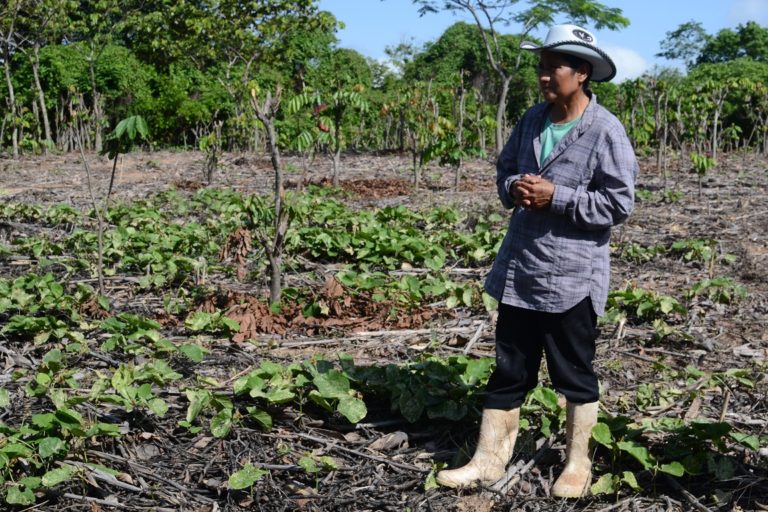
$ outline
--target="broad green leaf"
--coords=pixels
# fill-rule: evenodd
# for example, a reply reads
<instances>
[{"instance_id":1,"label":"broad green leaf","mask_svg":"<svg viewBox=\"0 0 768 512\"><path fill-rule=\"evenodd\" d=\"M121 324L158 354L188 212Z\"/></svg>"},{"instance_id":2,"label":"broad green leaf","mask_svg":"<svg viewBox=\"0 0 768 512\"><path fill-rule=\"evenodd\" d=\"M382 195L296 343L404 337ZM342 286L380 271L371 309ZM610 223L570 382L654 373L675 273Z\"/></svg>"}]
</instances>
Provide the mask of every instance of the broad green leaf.
<instances>
[{"instance_id":1,"label":"broad green leaf","mask_svg":"<svg viewBox=\"0 0 768 512\"><path fill-rule=\"evenodd\" d=\"M424 403L411 394L406 392L401 395L398 401L398 405L401 413L405 419L411 423L418 421L422 414L424 409Z\"/></svg>"},{"instance_id":2,"label":"broad green leaf","mask_svg":"<svg viewBox=\"0 0 768 512\"><path fill-rule=\"evenodd\" d=\"M183 354L189 359L196 363L199 363L203 361L205 351L200 345L194 344L186 344L178 347L179 351Z\"/></svg>"},{"instance_id":3,"label":"broad green leaf","mask_svg":"<svg viewBox=\"0 0 768 512\"><path fill-rule=\"evenodd\" d=\"M462 378L463 382L468 386L473 386L483 381L488 378L491 372L491 368L495 365L493 358L487 357L482 357L484 358L472 359L467 362Z\"/></svg>"},{"instance_id":4,"label":"broad green leaf","mask_svg":"<svg viewBox=\"0 0 768 512\"><path fill-rule=\"evenodd\" d=\"M602 475L598 480L598 481L591 486L591 492L593 495L608 494L613 494L617 492L616 483L617 478L612 474L608 473Z\"/></svg>"},{"instance_id":5,"label":"broad green leaf","mask_svg":"<svg viewBox=\"0 0 768 512\"><path fill-rule=\"evenodd\" d=\"M471 288L467 287L468 288L465 288L462 294L462 301L465 306L470 307L472 306L472 299L473 293Z\"/></svg>"},{"instance_id":6,"label":"broad green leaf","mask_svg":"<svg viewBox=\"0 0 768 512\"><path fill-rule=\"evenodd\" d=\"M74 475L77 470L74 466L68 465L64 465L60 467L49 471L42 476L42 484L47 487L53 487L70 479Z\"/></svg>"},{"instance_id":7,"label":"broad green leaf","mask_svg":"<svg viewBox=\"0 0 768 512\"><path fill-rule=\"evenodd\" d=\"M364 402L357 398L346 396L340 399L338 406L338 412L344 416L351 423L357 423L367 416L367 408Z\"/></svg>"},{"instance_id":8,"label":"broad green leaf","mask_svg":"<svg viewBox=\"0 0 768 512\"><path fill-rule=\"evenodd\" d=\"M724 456L714 455L709 458L708 465L710 471L716 479L721 481L733 478L736 468L733 460Z\"/></svg>"},{"instance_id":9,"label":"broad green leaf","mask_svg":"<svg viewBox=\"0 0 768 512\"><path fill-rule=\"evenodd\" d=\"M32 415L32 423L36 426L44 430L52 428L56 420L56 416L52 413L41 413Z\"/></svg>"},{"instance_id":10,"label":"broad green leaf","mask_svg":"<svg viewBox=\"0 0 768 512\"><path fill-rule=\"evenodd\" d=\"M31 456L33 452L27 445L17 442L11 441L6 444L0 448L0 452L5 454L11 458L17 457L22 458L26 458Z\"/></svg>"},{"instance_id":11,"label":"broad green leaf","mask_svg":"<svg viewBox=\"0 0 768 512\"><path fill-rule=\"evenodd\" d=\"M271 390L265 394L265 398L272 403L278 404L285 403L293 399L295 395L291 390L282 388Z\"/></svg>"},{"instance_id":12,"label":"broad green leaf","mask_svg":"<svg viewBox=\"0 0 768 512\"><path fill-rule=\"evenodd\" d=\"M298 465L304 469L307 473L312 474L318 473L320 470L314 458L310 456L304 456L298 461Z\"/></svg>"},{"instance_id":13,"label":"broad green leaf","mask_svg":"<svg viewBox=\"0 0 768 512\"><path fill-rule=\"evenodd\" d=\"M344 374L337 370L330 370L329 372L317 375L314 379L313 382L321 396L325 398L341 398L347 396L350 389L349 380Z\"/></svg>"},{"instance_id":14,"label":"broad green leaf","mask_svg":"<svg viewBox=\"0 0 768 512\"><path fill-rule=\"evenodd\" d=\"M753 450L760 450L760 441L758 436L737 432L731 432L730 435L733 439L744 446L749 448Z\"/></svg>"},{"instance_id":15,"label":"broad green leaf","mask_svg":"<svg viewBox=\"0 0 768 512\"><path fill-rule=\"evenodd\" d=\"M683 464L677 461L672 462L667 464L663 464L659 466L659 470L665 473L678 477L684 476L685 470Z\"/></svg>"},{"instance_id":16,"label":"broad green leaf","mask_svg":"<svg viewBox=\"0 0 768 512\"><path fill-rule=\"evenodd\" d=\"M614 441L609 426L601 422L596 424L593 428L592 433L592 438L600 444L612 450Z\"/></svg>"},{"instance_id":17,"label":"broad green leaf","mask_svg":"<svg viewBox=\"0 0 768 512\"><path fill-rule=\"evenodd\" d=\"M234 473L229 477L228 482L229 488L232 489L237 490L249 488L257 481L269 473L265 470L255 468L252 464L248 463L240 470Z\"/></svg>"},{"instance_id":18,"label":"broad green leaf","mask_svg":"<svg viewBox=\"0 0 768 512\"><path fill-rule=\"evenodd\" d=\"M38 452L41 458L45 459L50 457L61 451L66 450L66 445L63 440L57 437L47 437L40 440L38 444Z\"/></svg>"},{"instance_id":19,"label":"broad green leaf","mask_svg":"<svg viewBox=\"0 0 768 512\"><path fill-rule=\"evenodd\" d=\"M111 307L110 305L109 298L105 296L99 295L97 299L97 301L100 307L106 311L110 311Z\"/></svg>"},{"instance_id":20,"label":"broad green leaf","mask_svg":"<svg viewBox=\"0 0 768 512\"><path fill-rule=\"evenodd\" d=\"M83 465L91 469L97 470L101 472L115 476L122 474L122 472L101 464L95 463L91 463L87 462Z\"/></svg>"},{"instance_id":21,"label":"broad green leaf","mask_svg":"<svg viewBox=\"0 0 768 512\"><path fill-rule=\"evenodd\" d=\"M234 394L240 394L247 391L251 391L255 389L263 390L265 386L265 381L257 375L257 372L251 372L249 375L239 378L234 382L233 387Z\"/></svg>"},{"instance_id":22,"label":"broad green leaf","mask_svg":"<svg viewBox=\"0 0 768 512\"><path fill-rule=\"evenodd\" d=\"M224 409L220 411L211 419L210 426L211 433L218 438L224 438L230 432L232 424L232 409Z\"/></svg>"},{"instance_id":23,"label":"broad green leaf","mask_svg":"<svg viewBox=\"0 0 768 512\"><path fill-rule=\"evenodd\" d=\"M0 388L0 408L5 409L9 406L11 401L10 399L10 395L9 391L4 388Z\"/></svg>"},{"instance_id":24,"label":"broad green leaf","mask_svg":"<svg viewBox=\"0 0 768 512\"><path fill-rule=\"evenodd\" d=\"M425 481L424 491L428 491L439 487L439 484L437 483L436 476L438 469L436 468L429 473Z\"/></svg>"},{"instance_id":25,"label":"broad green leaf","mask_svg":"<svg viewBox=\"0 0 768 512\"><path fill-rule=\"evenodd\" d=\"M147 405L152 412L159 417L163 418L169 409L168 405L163 399L159 398L155 398L148 401Z\"/></svg>"},{"instance_id":26,"label":"broad green leaf","mask_svg":"<svg viewBox=\"0 0 768 512\"><path fill-rule=\"evenodd\" d=\"M147 400L147 401L151 399L153 395L152 390L152 385L147 382L136 388L135 395L136 398L142 400Z\"/></svg>"},{"instance_id":27,"label":"broad green leaf","mask_svg":"<svg viewBox=\"0 0 768 512\"><path fill-rule=\"evenodd\" d=\"M537 386L531 393L531 399L532 399L538 402L548 410L554 412L559 409L557 392L547 387L541 386Z\"/></svg>"},{"instance_id":28,"label":"broad green leaf","mask_svg":"<svg viewBox=\"0 0 768 512\"><path fill-rule=\"evenodd\" d=\"M483 292L482 295L483 303L486 311L495 311L498 307L498 302L496 299L485 292Z\"/></svg>"},{"instance_id":29,"label":"broad green leaf","mask_svg":"<svg viewBox=\"0 0 768 512\"><path fill-rule=\"evenodd\" d=\"M39 488L43 480L39 477L33 476L28 476L20 479L17 483L25 487L33 490Z\"/></svg>"},{"instance_id":30,"label":"broad green leaf","mask_svg":"<svg viewBox=\"0 0 768 512\"><path fill-rule=\"evenodd\" d=\"M43 361L48 368L55 369L59 369L62 359L62 351L59 349L52 349L43 357Z\"/></svg>"},{"instance_id":31,"label":"broad green leaf","mask_svg":"<svg viewBox=\"0 0 768 512\"><path fill-rule=\"evenodd\" d=\"M439 418L454 421L459 421L466 417L468 413L468 407L465 400L460 401L452 400L447 400L433 406L429 406L427 409L427 416L431 419Z\"/></svg>"},{"instance_id":32,"label":"broad green leaf","mask_svg":"<svg viewBox=\"0 0 768 512\"><path fill-rule=\"evenodd\" d=\"M186 389L185 393L190 403L188 407L185 419L190 423L196 419L203 407L209 403L211 397L210 392L203 390Z\"/></svg>"},{"instance_id":33,"label":"broad green leaf","mask_svg":"<svg viewBox=\"0 0 768 512\"><path fill-rule=\"evenodd\" d=\"M226 330L230 333L236 333L240 332L240 323L235 320L226 316L221 316L221 324L226 327Z\"/></svg>"},{"instance_id":34,"label":"broad green leaf","mask_svg":"<svg viewBox=\"0 0 768 512\"><path fill-rule=\"evenodd\" d=\"M621 483L625 483L631 487L635 491L640 491L641 489L637 481L635 474L629 471L624 471L622 474Z\"/></svg>"},{"instance_id":35,"label":"broad green leaf","mask_svg":"<svg viewBox=\"0 0 768 512\"><path fill-rule=\"evenodd\" d=\"M185 319L185 326L190 330L196 332L205 330L211 324L212 316L210 313L202 312L197 312Z\"/></svg>"},{"instance_id":36,"label":"broad green leaf","mask_svg":"<svg viewBox=\"0 0 768 512\"><path fill-rule=\"evenodd\" d=\"M541 418L541 427L540 429L543 436L548 437L552 436L552 419L547 415L543 415Z\"/></svg>"},{"instance_id":37,"label":"broad green leaf","mask_svg":"<svg viewBox=\"0 0 768 512\"><path fill-rule=\"evenodd\" d=\"M7 490L5 499L8 504L15 505L21 505L25 506L34 504L35 498L33 491L30 489L26 488L22 490L20 485L12 485Z\"/></svg>"},{"instance_id":38,"label":"broad green leaf","mask_svg":"<svg viewBox=\"0 0 768 512\"><path fill-rule=\"evenodd\" d=\"M267 430L271 429L273 424L272 417L265 411L256 407L251 406L246 408L250 416L255 420L263 427Z\"/></svg>"},{"instance_id":39,"label":"broad green leaf","mask_svg":"<svg viewBox=\"0 0 768 512\"><path fill-rule=\"evenodd\" d=\"M650 469L653 465L653 459L647 448L632 441L619 441L616 446L621 450L629 454L642 464L645 469Z\"/></svg>"}]
</instances>

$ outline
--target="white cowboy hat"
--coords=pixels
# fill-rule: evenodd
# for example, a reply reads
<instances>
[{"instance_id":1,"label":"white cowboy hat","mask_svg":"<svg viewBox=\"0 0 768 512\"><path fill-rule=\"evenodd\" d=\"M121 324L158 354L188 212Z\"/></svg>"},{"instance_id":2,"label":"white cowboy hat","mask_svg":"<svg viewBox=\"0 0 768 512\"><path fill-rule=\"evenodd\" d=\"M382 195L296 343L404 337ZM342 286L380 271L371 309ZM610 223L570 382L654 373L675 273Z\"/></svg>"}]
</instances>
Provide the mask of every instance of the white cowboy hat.
<instances>
[{"instance_id":1,"label":"white cowboy hat","mask_svg":"<svg viewBox=\"0 0 768 512\"><path fill-rule=\"evenodd\" d=\"M544 44L540 46L528 41L523 41L520 45L521 49L537 52L545 50L573 55L589 62L592 66L591 80L598 82L609 81L616 75L616 66L607 53L598 47L595 35L583 28L575 25L565 24L551 27L548 33Z\"/></svg>"}]
</instances>

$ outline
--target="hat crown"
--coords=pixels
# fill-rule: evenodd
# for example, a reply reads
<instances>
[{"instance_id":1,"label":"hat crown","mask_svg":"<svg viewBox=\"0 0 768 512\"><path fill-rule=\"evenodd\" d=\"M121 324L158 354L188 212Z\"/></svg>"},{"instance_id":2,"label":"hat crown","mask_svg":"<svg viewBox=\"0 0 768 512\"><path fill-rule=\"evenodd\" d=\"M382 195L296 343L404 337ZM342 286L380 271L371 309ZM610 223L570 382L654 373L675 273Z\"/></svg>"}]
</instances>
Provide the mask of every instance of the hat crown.
<instances>
[{"instance_id":1,"label":"hat crown","mask_svg":"<svg viewBox=\"0 0 768 512\"><path fill-rule=\"evenodd\" d=\"M561 43L571 41L597 46L597 40L594 34L583 28L575 25L568 24L552 26L548 33L544 44L545 46L556 43Z\"/></svg>"},{"instance_id":2,"label":"hat crown","mask_svg":"<svg viewBox=\"0 0 768 512\"><path fill-rule=\"evenodd\" d=\"M522 41L520 45L521 49L537 52L545 50L573 55L589 62L592 66L591 80L596 81L610 81L616 74L616 67L613 61L607 53L597 46L597 40L594 34L580 26L569 24L551 26L544 43L540 45L529 41Z\"/></svg>"}]
</instances>

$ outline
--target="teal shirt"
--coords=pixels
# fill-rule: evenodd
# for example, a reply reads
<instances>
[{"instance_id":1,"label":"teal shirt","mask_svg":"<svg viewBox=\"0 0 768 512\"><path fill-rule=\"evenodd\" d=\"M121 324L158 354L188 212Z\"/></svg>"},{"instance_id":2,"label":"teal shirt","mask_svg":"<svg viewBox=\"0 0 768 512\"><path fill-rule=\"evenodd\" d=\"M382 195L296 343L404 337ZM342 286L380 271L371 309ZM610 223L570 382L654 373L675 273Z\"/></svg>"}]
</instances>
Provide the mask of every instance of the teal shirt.
<instances>
[{"instance_id":1,"label":"teal shirt","mask_svg":"<svg viewBox=\"0 0 768 512\"><path fill-rule=\"evenodd\" d=\"M541 147L540 162L544 162L554 148L560 141L571 129L582 118L580 116L569 122L561 124L552 123L547 115L541 134Z\"/></svg>"}]
</instances>

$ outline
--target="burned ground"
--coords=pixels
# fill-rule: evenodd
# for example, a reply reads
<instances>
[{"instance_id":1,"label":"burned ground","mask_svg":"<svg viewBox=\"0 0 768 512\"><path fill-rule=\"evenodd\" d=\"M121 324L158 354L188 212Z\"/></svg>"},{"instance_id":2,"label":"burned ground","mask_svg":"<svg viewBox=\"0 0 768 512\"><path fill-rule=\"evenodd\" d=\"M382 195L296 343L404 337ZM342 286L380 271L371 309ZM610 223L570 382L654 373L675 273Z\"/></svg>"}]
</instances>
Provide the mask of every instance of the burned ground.
<instances>
[{"instance_id":1,"label":"burned ground","mask_svg":"<svg viewBox=\"0 0 768 512\"><path fill-rule=\"evenodd\" d=\"M550 486L562 466L563 433L557 429L546 436L533 412L516 450L506 489L463 491L424 487L436 462L457 463L459 448L471 446L477 430L477 412L460 421L407 421L384 400L369 400L367 417L357 425L318 407L274 407L271 430L243 418L224 438L178 426L187 411L186 387L199 386L202 376L230 391L232 382L266 360L286 364L347 353L360 365L386 366L414 360L428 351L438 356L493 356L493 314L477 309L431 304L392 316L390 306L362 293L352 297L333 279L339 267L308 260L288 271L286 281L312 287L329 312L320 319L304 319L297 307L275 312L264 306L266 279L238 279L230 275L205 275L215 293L197 300L198 311L221 310L243 326L241 335L196 337L209 352L197 368L176 355L170 362L183 379L162 390L170 409L163 418L140 411L82 409L82 414L120 423L122 436L94 439L72 451L71 464L96 463L117 470L117 477L92 471L39 495L36 510L393 510L768 510L768 454L765 449L768 402L765 374L768 340L768 160L751 154L729 154L703 180L700 194L696 175L672 158L666 180L651 161L643 158L636 210L628 222L614 231L613 289L640 289L679 299L687 311L665 317L671 334L661 338L651 322L629 315L625 322L603 324L596 363L603 387L603 412L638 422L666 417L727 422L734 432L764 441L758 450L731 441L717 449L728 468L678 478L632 465L612 468L612 452L602 447L596 451L595 473L631 471L639 489L624 486L618 495L602 495L564 503L548 498ZM447 203L476 216L498 211L492 165L481 160L468 163L458 191L453 190L452 171L427 168L420 190L413 190L407 157L357 155L343 159L342 187L348 191L345 201L359 209L398 205L421 209ZM80 160L74 154L0 162L0 201L89 208L86 177ZM115 201L140 199L171 187L186 194L203 187L203 156L194 152L129 154L118 167ZM0 379L14 401L0 413L3 424L18 425L51 404L24 391L49 346L0 335L4 366ZM96 319L123 311L143 314L162 323L164 336L177 342L185 338L184 320L163 309L163 299L139 287L137 276L115 275L107 278L107 292L114 306L110 313L93 303L84 306L83 317ZM226 155L214 185L246 193L271 191L272 176L268 160L250 155ZM67 237L68 229L0 218L0 243L9 247L18 239L32 236ZM126 354L104 353L94 339L92 348L68 360L83 372L105 371L133 358ZM329 162L318 160L303 172L300 160L288 158L290 189L310 184L327 185ZM8 279L38 270L40 262L34 255L0 254L0 277ZM249 491L228 489L228 477L248 463L268 471ZM746 295L723 300L714 285L686 297L695 284L718 278L745 288ZM242 232L232 242L228 256L232 265L249 265L250 242ZM300 463L302 454L332 458L333 468L312 472ZM91 167L102 194L111 167L108 161L93 156ZM644 431L643 443L663 452L670 440L669 432ZM688 255L699 248L693 243L673 251L675 241L716 240L705 259ZM460 280L481 280L488 268L454 268L447 271ZM708 378L734 370L746 370L742 381ZM94 285L90 272L79 272L71 280ZM667 248L663 256L653 257L655 247Z\"/></svg>"}]
</instances>

